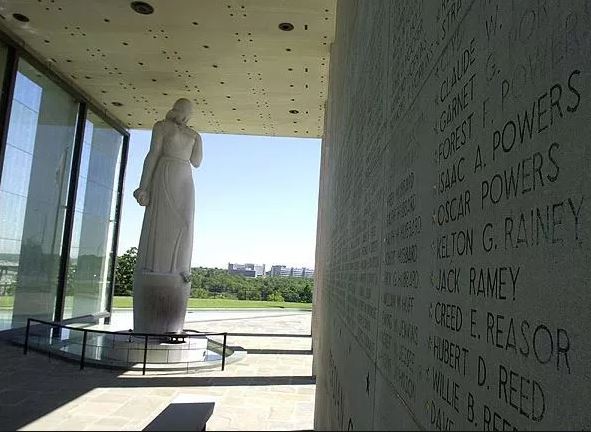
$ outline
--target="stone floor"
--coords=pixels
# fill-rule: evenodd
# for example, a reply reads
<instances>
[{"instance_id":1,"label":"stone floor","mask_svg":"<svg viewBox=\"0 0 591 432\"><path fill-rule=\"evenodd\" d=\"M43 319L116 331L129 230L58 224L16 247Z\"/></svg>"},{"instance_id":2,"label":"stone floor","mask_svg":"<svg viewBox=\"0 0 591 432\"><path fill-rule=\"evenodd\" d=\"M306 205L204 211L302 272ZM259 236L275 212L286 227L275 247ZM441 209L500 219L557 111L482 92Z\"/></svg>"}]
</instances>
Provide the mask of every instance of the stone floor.
<instances>
[{"instance_id":1,"label":"stone floor","mask_svg":"<svg viewBox=\"0 0 591 432\"><path fill-rule=\"evenodd\" d=\"M282 311L251 311L247 314L236 314L217 315L193 313L186 327L206 331L224 331L240 333L240 336L228 336L229 344L241 346L250 352L244 360L228 365L225 371L200 371L187 374L150 372L146 377L136 372L121 372L87 367L81 372L77 365L36 353L24 356L20 348L4 343L0 344L0 430L141 430L148 424L174 399L179 397L196 402L215 402L214 413L207 425L207 430L312 430L313 421L315 381L311 374L312 357L310 349L311 341L309 337L268 337L261 334L285 334L310 335L310 312Z\"/></svg>"}]
</instances>

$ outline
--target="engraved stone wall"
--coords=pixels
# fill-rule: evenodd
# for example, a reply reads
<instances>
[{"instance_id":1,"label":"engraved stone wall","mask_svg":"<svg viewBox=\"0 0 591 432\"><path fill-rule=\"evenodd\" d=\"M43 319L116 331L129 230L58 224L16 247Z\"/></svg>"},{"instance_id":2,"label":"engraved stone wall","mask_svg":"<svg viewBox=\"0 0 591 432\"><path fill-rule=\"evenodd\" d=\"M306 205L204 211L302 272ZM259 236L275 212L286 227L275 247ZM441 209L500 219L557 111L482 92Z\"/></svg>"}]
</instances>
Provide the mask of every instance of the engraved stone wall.
<instances>
[{"instance_id":1,"label":"engraved stone wall","mask_svg":"<svg viewBox=\"0 0 591 432\"><path fill-rule=\"evenodd\" d=\"M317 387L315 423L316 429L471 429L492 430L591 429L591 367L591 198L591 3L585 1L517 0L340 0L337 18L337 36L332 49L329 96L322 155L313 336Z\"/></svg>"}]
</instances>

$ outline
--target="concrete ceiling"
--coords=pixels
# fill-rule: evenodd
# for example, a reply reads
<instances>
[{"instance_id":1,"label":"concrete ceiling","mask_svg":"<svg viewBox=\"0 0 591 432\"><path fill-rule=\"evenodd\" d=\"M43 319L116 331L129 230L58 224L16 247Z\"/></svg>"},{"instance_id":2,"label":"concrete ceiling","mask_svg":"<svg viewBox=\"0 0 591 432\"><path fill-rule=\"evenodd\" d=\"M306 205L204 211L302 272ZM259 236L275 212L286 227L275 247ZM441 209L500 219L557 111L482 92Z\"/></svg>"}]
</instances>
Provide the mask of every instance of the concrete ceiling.
<instances>
[{"instance_id":1,"label":"concrete ceiling","mask_svg":"<svg viewBox=\"0 0 591 432\"><path fill-rule=\"evenodd\" d=\"M73 82L130 128L151 128L154 122L161 119L177 98L186 97L195 103L195 114L190 124L198 131L279 136L318 137L322 135L329 66L329 49L334 37L336 0L147 0L155 12L145 15L134 12L129 0L0 0L0 26L19 39L53 69ZM279 23L292 23L294 30L284 31L279 28ZM19 21L14 14L23 14L29 22Z\"/></svg>"}]
</instances>

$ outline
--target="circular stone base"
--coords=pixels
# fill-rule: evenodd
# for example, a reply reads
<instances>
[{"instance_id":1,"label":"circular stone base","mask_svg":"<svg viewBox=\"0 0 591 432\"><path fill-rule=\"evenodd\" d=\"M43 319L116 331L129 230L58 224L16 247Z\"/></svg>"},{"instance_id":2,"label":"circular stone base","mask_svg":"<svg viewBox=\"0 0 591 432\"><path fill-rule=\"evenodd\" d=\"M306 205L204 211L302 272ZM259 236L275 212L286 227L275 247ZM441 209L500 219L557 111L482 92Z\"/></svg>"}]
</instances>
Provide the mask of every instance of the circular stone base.
<instances>
[{"instance_id":1,"label":"circular stone base","mask_svg":"<svg viewBox=\"0 0 591 432\"><path fill-rule=\"evenodd\" d=\"M111 335L95 335L91 337L89 333L84 356L87 362L101 365L121 367L133 367L144 362L144 355L147 366L155 365L171 367L178 365L185 367L189 364L195 364L213 360L219 355L208 349L208 339L204 336L186 337L183 343L175 340L182 337L177 334L171 338L165 337L160 338L154 337L148 337L147 350L144 337L115 334ZM73 343L69 342L59 348L67 357L74 356L79 357L81 353L81 342Z\"/></svg>"},{"instance_id":2,"label":"circular stone base","mask_svg":"<svg viewBox=\"0 0 591 432\"><path fill-rule=\"evenodd\" d=\"M192 337L190 338L185 338L185 342L171 342L166 339L159 341L155 338L149 338L147 346L146 363L153 363L166 364L173 363L184 363L201 362L205 360L207 352L208 341L206 337ZM129 363L143 363L144 359L144 351L145 343L143 338L134 337L130 338L122 335L116 335L112 344L101 347L100 360L104 361L113 360L118 363L122 361Z\"/></svg>"},{"instance_id":3,"label":"circular stone base","mask_svg":"<svg viewBox=\"0 0 591 432\"><path fill-rule=\"evenodd\" d=\"M247 351L237 346L226 346L225 351L220 337L216 339L191 332L176 334L148 337L147 350L145 337L116 333L122 331L118 329L112 332L109 325L98 325L87 329L95 331L88 331L84 350L83 329L64 329L59 340L51 337L33 338L29 342L30 346L37 348L74 361L81 362L81 357L84 356L84 364L100 367L134 370L170 371L171 372L218 368L241 360L246 357ZM221 358L225 352L225 361Z\"/></svg>"}]
</instances>

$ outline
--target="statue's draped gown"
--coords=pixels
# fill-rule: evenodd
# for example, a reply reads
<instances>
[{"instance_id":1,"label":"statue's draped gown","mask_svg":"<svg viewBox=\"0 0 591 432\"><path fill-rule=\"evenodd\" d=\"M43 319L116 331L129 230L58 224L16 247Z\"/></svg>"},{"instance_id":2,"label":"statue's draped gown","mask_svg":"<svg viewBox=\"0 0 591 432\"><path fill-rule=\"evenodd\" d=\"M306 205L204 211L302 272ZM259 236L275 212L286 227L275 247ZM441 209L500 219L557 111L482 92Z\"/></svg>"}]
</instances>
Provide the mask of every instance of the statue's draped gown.
<instances>
[{"instance_id":1,"label":"statue's draped gown","mask_svg":"<svg viewBox=\"0 0 591 432\"><path fill-rule=\"evenodd\" d=\"M153 173L149 186L150 201L145 211L138 251L136 269L144 272L165 273L190 273L193 237L194 199L194 186L190 158L194 143L194 137L176 126L168 124L165 129L160 156Z\"/></svg>"}]
</instances>

